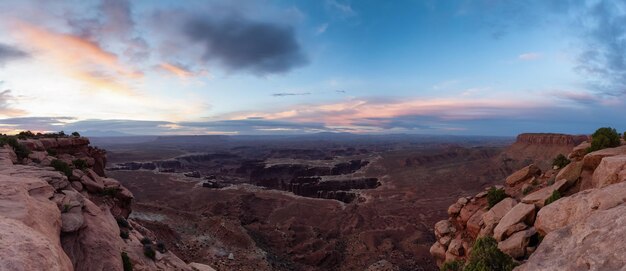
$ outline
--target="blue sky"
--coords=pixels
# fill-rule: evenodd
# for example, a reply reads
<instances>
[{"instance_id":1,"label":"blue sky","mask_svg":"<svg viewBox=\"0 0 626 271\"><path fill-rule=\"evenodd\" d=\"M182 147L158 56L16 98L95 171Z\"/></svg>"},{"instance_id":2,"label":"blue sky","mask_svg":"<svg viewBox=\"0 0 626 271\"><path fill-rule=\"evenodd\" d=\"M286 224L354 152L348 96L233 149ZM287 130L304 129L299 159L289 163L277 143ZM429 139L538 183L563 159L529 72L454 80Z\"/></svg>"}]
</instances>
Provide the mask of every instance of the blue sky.
<instances>
[{"instance_id":1,"label":"blue sky","mask_svg":"<svg viewBox=\"0 0 626 271\"><path fill-rule=\"evenodd\" d=\"M523 132L589 133L599 126L612 126L622 130L626 84L626 4L621 1L502 1L490 0L428 1L358 1L336 0L312 1L114 1L0 1L0 116L0 132L10 133L21 130L49 131L66 130L116 132L130 134L270 134L323 132L513 135Z\"/></svg>"}]
</instances>

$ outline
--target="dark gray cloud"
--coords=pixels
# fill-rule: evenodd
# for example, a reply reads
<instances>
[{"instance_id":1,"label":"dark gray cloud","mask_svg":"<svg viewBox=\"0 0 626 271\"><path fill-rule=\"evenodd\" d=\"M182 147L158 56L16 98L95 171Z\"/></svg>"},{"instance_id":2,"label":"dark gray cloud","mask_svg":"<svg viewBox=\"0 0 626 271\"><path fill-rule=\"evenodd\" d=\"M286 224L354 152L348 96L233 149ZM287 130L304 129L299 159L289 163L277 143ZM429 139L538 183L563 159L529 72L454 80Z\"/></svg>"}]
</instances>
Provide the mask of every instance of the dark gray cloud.
<instances>
[{"instance_id":1,"label":"dark gray cloud","mask_svg":"<svg viewBox=\"0 0 626 271\"><path fill-rule=\"evenodd\" d=\"M22 58L28 57L30 55L29 54L15 47L5 44L0 43L0 67L4 65L6 62L17 59Z\"/></svg>"},{"instance_id":2,"label":"dark gray cloud","mask_svg":"<svg viewBox=\"0 0 626 271\"><path fill-rule=\"evenodd\" d=\"M202 58L206 61L216 60L226 68L230 70L246 70L261 75L287 72L295 68L307 64L308 60L296 38L295 31L291 27L272 23L251 21L237 16L220 20L205 17L195 17L191 19L183 26L185 35L192 41L201 44L204 50Z\"/></svg>"},{"instance_id":3,"label":"dark gray cloud","mask_svg":"<svg viewBox=\"0 0 626 271\"><path fill-rule=\"evenodd\" d=\"M294 96L300 96L311 95L311 93L310 92L298 93L282 92L284 93L273 93L272 96L277 97Z\"/></svg>"}]
</instances>

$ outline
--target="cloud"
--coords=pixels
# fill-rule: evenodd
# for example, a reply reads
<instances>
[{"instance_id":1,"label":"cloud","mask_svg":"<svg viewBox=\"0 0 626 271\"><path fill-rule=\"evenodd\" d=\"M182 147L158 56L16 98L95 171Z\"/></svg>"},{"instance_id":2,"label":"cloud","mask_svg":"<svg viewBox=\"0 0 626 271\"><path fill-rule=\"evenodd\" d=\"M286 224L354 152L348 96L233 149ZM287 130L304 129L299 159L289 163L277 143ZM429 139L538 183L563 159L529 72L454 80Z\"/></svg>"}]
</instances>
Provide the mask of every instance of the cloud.
<instances>
[{"instance_id":1,"label":"cloud","mask_svg":"<svg viewBox=\"0 0 626 271\"><path fill-rule=\"evenodd\" d=\"M584 45L584 48L579 56L577 70L578 70L594 79L589 83L592 88L605 94L614 95L626 94L626 38L625 40L626 32L626 4L618 1L597 1L588 8L583 11L583 16L584 20L578 20L576 29L581 29L581 33Z\"/></svg>"},{"instance_id":2,"label":"cloud","mask_svg":"<svg viewBox=\"0 0 626 271\"><path fill-rule=\"evenodd\" d=\"M59 66L63 72L70 76L87 84L91 89L112 91L129 94L135 91L125 82L134 80L142 77L143 73L121 62L118 56L114 53L103 49L98 43L72 34L60 33L24 23L20 23L15 29L29 45L35 48L48 58L48 62L52 65Z\"/></svg>"},{"instance_id":3,"label":"cloud","mask_svg":"<svg viewBox=\"0 0 626 271\"><path fill-rule=\"evenodd\" d=\"M272 94L272 96L277 97L294 96L301 96L308 95L312 94L310 92L296 93L289 93L283 92L285 93L276 93Z\"/></svg>"},{"instance_id":4,"label":"cloud","mask_svg":"<svg viewBox=\"0 0 626 271\"><path fill-rule=\"evenodd\" d=\"M20 115L25 113L24 111L19 109L15 109L13 106L13 102L16 98L12 95L11 90L3 90L5 91L0 91L0 116L3 116L7 117Z\"/></svg>"},{"instance_id":5,"label":"cloud","mask_svg":"<svg viewBox=\"0 0 626 271\"><path fill-rule=\"evenodd\" d=\"M4 65L6 62L17 59L22 58L28 57L30 55L29 54L21 50L9 45L0 43L0 67Z\"/></svg>"},{"instance_id":6,"label":"cloud","mask_svg":"<svg viewBox=\"0 0 626 271\"><path fill-rule=\"evenodd\" d=\"M325 33L329 26L329 23L325 23L321 25L316 29L316 34L319 35Z\"/></svg>"},{"instance_id":7,"label":"cloud","mask_svg":"<svg viewBox=\"0 0 626 271\"><path fill-rule=\"evenodd\" d=\"M524 61L529 61L536 60L541 58L541 54L540 53L532 52L528 52L528 53L519 54L518 59Z\"/></svg>"},{"instance_id":8,"label":"cloud","mask_svg":"<svg viewBox=\"0 0 626 271\"><path fill-rule=\"evenodd\" d=\"M307 64L308 60L296 38L295 31L291 27L273 23L252 21L239 17L231 17L219 20L195 17L187 22L184 26L184 32L190 40L201 45L203 49L202 58L206 61L216 60L227 69L235 71L243 70L262 75L277 73L284 73Z\"/></svg>"},{"instance_id":9,"label":"cloud","mask_svg":"<svg viewBox=\"0 0 626 271\"><path fill-rule=\"evenodd\" d=\"M357 13L353 10L351 5L348 3L340 3L339 1L335 0L327 0L326 3L327 7L329 7L333 10L338 12L344 17L351 17L357 15Z\"/></svg>"},{"instance_id":10,"label":"cloud","mask_svg":"<svg viewBox=\"0 0 626 271\"><path fill-rule=\"evenodd\" d=\"M172 74L182 79L187 79L192 77L201 76L209 76L208 72L204 70L198 72L194 72L190 70L190 69L183 65L164 62L158 65L158 68L162 70Z\"/></svg>"}]
</instances>

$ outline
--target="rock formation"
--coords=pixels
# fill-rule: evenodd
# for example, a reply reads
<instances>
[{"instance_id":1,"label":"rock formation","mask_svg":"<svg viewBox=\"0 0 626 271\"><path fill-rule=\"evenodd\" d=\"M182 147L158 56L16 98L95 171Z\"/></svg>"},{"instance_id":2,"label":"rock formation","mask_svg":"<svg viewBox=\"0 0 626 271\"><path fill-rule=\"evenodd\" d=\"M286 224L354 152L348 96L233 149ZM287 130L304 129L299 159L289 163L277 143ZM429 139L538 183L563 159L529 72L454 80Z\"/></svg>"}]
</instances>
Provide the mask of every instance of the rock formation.
<instances>
[{"instance_id":1,"label":"rock formation","mask_svg":"<svg viewBox=\"0 0 626 271\"><path fill-rule=\"evenodd\" d=\"M134 270L193 270L192 265L188 265L173 254L164 250L154 252L154 259L148 258L144 252L153 248L141 240L152 234L137 224L130 227L127 218L130 213L133 194L114 179L105 176L106 151L89 146L88 138L58 136L45 138L32 138L18 141L30 151L28 157L19 159L10 145L0 146L0 270L123 270L123 253L134 266ZM212 270L208 267L197 263L195 269Z\"/></svg>"},{"instance_id":2,"label":"rock formation","mask_svg":"<svg viewBox=\"0 0 626 271\"><path fill-rule=\"evenodd\" d=\"M589 142L580 142L583 137L548 134L536 135L521 134L515 144L562 144L571 148L567 156L572 161L561 169L552 169L542 172L535 164L524 167L503 180L506 186L500 187L507 195L489 209L485 197L495 197L495 188L469 197L462 197L448 208L449 219L438 222L434 227L435 242L430 249L438 264L465 258L472 252L467 250L478 237L490 236L497 240L499 249L518 261L520 265L514 270L622 270L626 263L624 248L626 205L626 146L600 150L590 153L586 153Z\"/></svg>"}]
</instances>

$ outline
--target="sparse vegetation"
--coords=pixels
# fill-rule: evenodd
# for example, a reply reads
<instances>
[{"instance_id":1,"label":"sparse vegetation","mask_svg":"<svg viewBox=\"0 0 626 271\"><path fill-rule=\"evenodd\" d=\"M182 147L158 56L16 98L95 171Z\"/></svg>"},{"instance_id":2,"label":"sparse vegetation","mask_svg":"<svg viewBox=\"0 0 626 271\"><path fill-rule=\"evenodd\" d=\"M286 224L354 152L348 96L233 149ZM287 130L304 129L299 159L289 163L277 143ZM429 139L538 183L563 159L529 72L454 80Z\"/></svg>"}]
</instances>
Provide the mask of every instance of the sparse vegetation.
<instances>
[{"instance_id":1,"label":"sparse vegetation","mask_svg":"<svg viewBox=\"0 0 626 271\"><path fill-rule=\"evenodd\" d=\"M547 185L550 186L554 184L555 182L555 178L551 178L547 181Z\"/></svg>"},{"instance_id":2,"label":"sparse vegetation","mask_svg":"<svg viewBox=\"0 0 626 271\"><path fill-rule=\"evenodd\" d=\"M57 155L57 151L53 149L46 149L46 153L47 152L49 156L55 156Z\"/></svg>"},{"instance_id":3,"label":"sparse vegetation","mask_svg":"<svg viewBox=\"0 0 626 271\"><path fill-rule=\"evenodd\" d=\"M553 164L552 162L553 167L558 167L556 168L560 169L564 167L570 163L571 161L564 156L563 154L559 154L554 160L553 158Z\"/></svg>"},{"instance_id":4,"label":"sparse vegetation","mask_svg":"<svg viewBox=\"0 0 626 271\"><path fill-rule=\"evenodd\" d=\"M512 258L498 249L497 242L494 238L488 236L477 239L473 247L466 266L463 270L466 271L511 271L516 265Z\"/></svg>"},{"instance_id":5,"label":"sparse vegetation","mask_svg":"<svg viewBox=\"0 0 626 271\"><path fill-rule=\"evenodd\" d=\"M112 197L116 196L120 189L116 187L106 187L102 190L101 195L104 196L108 196Z\"/></svg>"},{"instance_id":6,"label":"sparse vegetation","mask_svg":"<svg viewBox=\"0 0 626 271\"><path fill-rule=\"evenodd\" d=\"M619 135L615 129L610 127L603 127L598 129L592 134L592 138L591 147L586 151L591 152L606 148L610 148L619 146L621 144Z\"/></svg>"},{"instance_id":7,"label":"sparse vegetation","mask_svg":"<svg viewBox=\"0 0 626 271\"><path fill-rule=\"evenodd\" d=\"M19 133L18 132L17 137L20 139L24 139L31 138L35 137L35 134L30 131L23 131Z\"/></svg>"},{"instance_id":8,"label":"sparse vegetation","mask_svg":"<svg viewBox=\"0 0 626 271\"><path fill-rule=\"evenodd\" d=\"M544 205L545 206L546 206L557 200L561 198L561 195L559 191L558 190L554 190L550 197L545 200Z\"/></svg>"},{"instance_id":9,"label":"sparse vegetation","mask_svg":"<svg viewBox=\"0 0 626 271\"><path fill-rule=\"evenodd\" d=\"M489 208L491 208L499 202L506 198L507 197L506 192L502 189L497 189L493 187L488 190L487 198L489 206Z\"/></svg>"},{"instance_id":10,"label":"sparse vegetation","mask_svg":"<svg viewBox=\"0 0 626 271\"><path fill-rule=\"evenodd\" d=\"M522 191L523 195L526 195L534 189L534 186L529 186L525 188Z\"/></svg>"},{"instance_id":11,"label":"sparse vegetation","mask_svg":"<svg viewBox=\"0 0 626 271\"><path fill-rule=\"evenodd\" d=\"M151 244L145 244L144 247L144 255L149 258L153 260L155 260L156 256L156 252L152 246Z\"/></svg>"},{"instance_id":12,"label":"sparse vegetation","mask_svg":"<svg viewBox=\"0 0 626 271\"><path fill-rule=\"evenodd\" d=\"M64 204L63 206L62 213L66 213L70 211L68 210L70 210L72 206L69 204Z\"/></svg>"},{"instance_id":13,"label":"sparse vegetation","mask_svg":"<svg viewBox=\"0 0 626 271\"><path fill-rule=\"evenodd\" d=\"M117 217L119 218L116 218L117 223L119 227L130 228L130 225L126 219L122 217Z\"/></svg>"},{"instance_id":14,"label":"sparse vegetation","mask_svg":"<svg viewBox=\"0 0 626 271\"><path fill-rule=\"evenodd\" d=\"M76 159L72 161L72 163L76 169L83 170L89 167L86 160L81 159Z\"/></svg>"},{"instance_id":15,"label":"sparse vegetation","mask_svg":"<svg viewBox=\"0 0 626 271\"><path fill-rule=\"evenodd\" d=\"M74 132L70 134L75 137L80 137L80 134L78 132L74 131Z\"/></svg>"},{"instance_id":16,"label":"sparse vegetation","mask_svg":"<svg viewBox=\"0 0 626 271\"><path fill-rule=\"evenodd\" d=\"M441 266L440 271L463 271L464 261L460 260L455 260L453 261L446 262Z\"/></svg>"},{"instance_id":17,"label":"sparse vegetation","mask_svg":"<svg viewBox=\"0 0 626 271\"><path fill-rule=\"evenodd\" d=\"M156 246L157 250L161 253L165 253L167 250L164 242L162 241L158 241L156 244Z\"/></svg>"},{"instance_id":18,"label":"sparse vegetation","mask_svg":"<svg viewBox=\"0 0 626 271\"><path fill-rule=\"evenodd\" d=\"M123 270L126 271L131 271L133 270L133 266L126 252L122 252L121 254L123 265Z\"/></svg>"},{"instance_id":19,"label":"sparse vegetation","mask_svg":"<svg viewBox=\"0 0 626 271\"><path fill-rule=\"evenodd\" d=\"M55 170L60 172L67 176L68 178L72 176L72 170L70 166L65 162L61 160L57 159L54 160L50 162L52 163L50 164Z\"/></svg>"},{"instance_id":20,"label":"sparse vegetation","mask_svg":"<svg viewBox=\"0 0 626 271\"><path fill-rule=\"evenodd\" d=\"M624 132L623 135L623 139L626 140L626 132Z\"/></svg>"},{"instance_id":21,"label":"sparse vegetation","mask_svg":"<svg viewBox=\"0 0 626 271\"><path fill-rule=\"evenodd\" d=\"M125 230L121 230L120 233L120 237L123 239L128 239L129 237L129 232Z\"/></svg>"},{"instance_id":22,"label":"sparse vegetation","mask_svg":"<svg viewBox=\"0 0 626 271\"><path fill-rule=\"evenodd\" d=\"M145 237L141 239L140 242L145 245L150 244L152 244L152 240L150 239L151 238Z\"/></svg>"},{"instance_id":23,"label":"sparse vegetation","mask_svg":"<svg viewBox=\"0 0 626 271\"><path fill-rule=\"evenodd\" d=\"M30 153L30 150L23 145L19 143L16 137L15 136L1 135L0 136L0 147L5 145L6 144L7 144L12 147L17 156L18 160L22 161L25 157L26 159Z\"/></svg>"}]
</instances>

